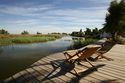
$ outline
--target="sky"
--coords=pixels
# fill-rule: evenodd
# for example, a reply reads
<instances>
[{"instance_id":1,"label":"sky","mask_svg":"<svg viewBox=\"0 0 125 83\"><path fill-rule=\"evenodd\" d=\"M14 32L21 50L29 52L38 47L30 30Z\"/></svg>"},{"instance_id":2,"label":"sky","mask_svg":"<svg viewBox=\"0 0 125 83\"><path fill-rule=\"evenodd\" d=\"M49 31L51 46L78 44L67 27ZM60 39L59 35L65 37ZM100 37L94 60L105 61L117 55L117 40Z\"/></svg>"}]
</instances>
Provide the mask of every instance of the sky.
<instances>
[{"instance_id":1,"label":"sky","mask_svg":"<svg viewBox=\"0 0 125 83\"><path fill-rule=\"evenodd\" d=\"M78 31L81 29L85 30L86 28L90 28L92 29L96 27L98 28L102 28L104 23L105 23L105 18L110 2L110 0L0 0L0 29L5 29L9 31L9 33L14 34L18 34L25 30L26 30L30 33L34 34L37 32L45 33L58 32L63 32L70 33L73 31Z\"/></svg>"}]
</instances>

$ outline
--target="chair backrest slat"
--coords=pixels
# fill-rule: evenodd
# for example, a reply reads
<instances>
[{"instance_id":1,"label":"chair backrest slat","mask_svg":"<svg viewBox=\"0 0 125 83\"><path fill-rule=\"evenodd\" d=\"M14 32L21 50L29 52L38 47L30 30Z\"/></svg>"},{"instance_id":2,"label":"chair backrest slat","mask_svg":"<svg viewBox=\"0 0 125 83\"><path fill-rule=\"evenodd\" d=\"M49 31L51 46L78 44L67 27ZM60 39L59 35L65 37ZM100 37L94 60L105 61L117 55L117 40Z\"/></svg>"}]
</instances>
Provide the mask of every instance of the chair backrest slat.
<instances>
[{"instance_id":1,"label":"chair backrest slat","mask_svg":"<svg viewBox=\"0 0 125 83\"><path fill-rule=\"evenodd\" d=\"M67 60L69 60L76 56L78 56L77 60L78 59L83 59L87 58L91 56L101 48L102 47L87 47L79 51L71 57Z\"/></svg>"},{"instance_id":2,"label":"chair backrest slat","mask_svg":"<svg viewBox=\"0 0 125 83\"><path fill-rule=\"evenodd\" d=\"M83 48L85 49L80 50L75 54L71 57L70 56L69 60L73 58L75 56L81 55L81 53L85 51L87 48Z\"/></svg>"},{"instance_id":3,"label":"chair backrest slat","mask_svg":"<svg viewBox=\"0 0 125 83\"><path fill-rule=\"evenodd\" d=\"M82 53L80 57L79 58L79 59L83 59L87 58L91 56L97 51L101 48L99 47L91 47L89 48L88 48L84 51Z\"/></svg>"}]
</instances>

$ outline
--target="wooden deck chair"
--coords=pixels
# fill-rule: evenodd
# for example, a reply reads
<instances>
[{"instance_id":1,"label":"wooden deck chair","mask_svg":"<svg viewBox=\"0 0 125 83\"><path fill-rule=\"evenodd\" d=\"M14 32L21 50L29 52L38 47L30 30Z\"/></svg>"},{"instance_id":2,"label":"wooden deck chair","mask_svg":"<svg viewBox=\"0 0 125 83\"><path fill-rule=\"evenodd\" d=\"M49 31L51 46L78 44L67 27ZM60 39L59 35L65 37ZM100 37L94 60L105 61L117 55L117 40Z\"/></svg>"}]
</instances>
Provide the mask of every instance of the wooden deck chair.
<instances>
[{"instance_id":1,"label":"wooden deck chair","mask_svg":"<svg viewBox=\"0 0 125 83\"><path fill-rule=\"evenodd\" d=\"M76 50L70 51L66 51L63 53L66 58L66 60L70 61L71 58L75 56L79 56L79 54L83 52L83 51L87 49L85 48L81 49L83 50ZM71 53L71 54L70 55L70 53ZM73 53L73 54L72 55L72 53Z\"/></svg>"},{"instance_id":2,"label":"wooden deck chair","mask_svg":"<svg viewBox=\"0 0 125 83\"><path fill-rule=\"evenodd\" d=\"M103 58L109 61L113 61L113 59L103 55L104 53L105 55L106 51L102 51L100 50L96 52L97 56L94 58L94 62L95 61L99 59L102 59Z\"/></svg>"},{"instance_id":3,"label":"wooden deck chair","mask_svg":"<svg viewBox=\"0 0 125 83\"><path fill-rule=\"evenodd\" d=\"M108 52L111 48L107 48L109 49L105 48L109 45L108 42L106 42L101 45L101 49L96 52L96 53L98 56L93 59L96 60L103 58L110 61L113 61L113 59L103 55Z\"/></svg>"},{"instance_id":4,"label":"wooden deck chair","mask_svg":"<svg viewBox=\"0 0 125 83\"><path fill-rule=\"evenodd\" d=\"M73 63L78 62L82 60L86 60L89 64L97 70L97 69L88 59L88 57L92 56L95 52L99 50L101 47L88 47L84 48L84 49L79 51L75 54L72 56L66 52L64 53L65 57L67 55L70 57L65 60L68 61L72 64L75 64ZM79 76L77 71L74 69L74 70L77 76L78 75Z\"/></svg>"},{"instance_id":5,"label":"wooden deck chair","mask_svg":"<svg viewBox=\"0 0 125 83\"><path fill-rule=\"evenodd\" d=\"M104 48L104 44L103 46L101 45L89 45L89 48L93 47L91 48L96 47L101 47L97 50L96 51L95 53L97 56L93 58L93 56L91 59L91 56L90 59L93 61L95 61L99 59L103 58L110 61L114 59L112 59L103 55L104 54L108 51L102 50ZM64 54L65 56L68 61L70 61L71 58L76 56L77 57L78 56L85 51L88 47L86 47L81 50L75 51L75 53L74 54L70 54L69 51L67 52L68 51L64 52ZM88 58L89 58L89 57L86 57Z\"/></svg>"},{"instance_id":6,"label":"wooden deck chair","mask_svg":"<svg viewBox=\"0 0 125 83\"><path fill-rule=\"evenodd\" d=\"M84 49L79 51L73 55L71 55L67 52L64 53L65 56L69 56L68 57L66 60L72 63L78 62L82 60L86 60L90 65L94 67L90 61L87 59L91 56L101 48L99 47L88 47L84 48Z\"/></svg>"}]
</instances>

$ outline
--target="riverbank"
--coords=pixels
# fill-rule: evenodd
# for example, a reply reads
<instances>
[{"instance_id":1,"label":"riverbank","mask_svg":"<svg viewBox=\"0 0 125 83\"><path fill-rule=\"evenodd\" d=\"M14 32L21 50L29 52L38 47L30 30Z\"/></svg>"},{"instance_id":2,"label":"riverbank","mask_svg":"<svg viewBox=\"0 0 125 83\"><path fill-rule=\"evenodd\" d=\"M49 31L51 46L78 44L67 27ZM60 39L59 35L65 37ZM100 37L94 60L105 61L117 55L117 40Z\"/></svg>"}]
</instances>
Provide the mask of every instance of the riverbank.
<instances>
[{"instance_id":1,"label":"riverbank","mask_svg":"<svg viewBox=\"0 0 125 83\"><path fill-rule=\"evenodd\" d=\"M0 45L6 45L13 44L26 43L34 43L37 42L35 43L40 42L45 42L50 41L61 38L63 36L61 35L47 34L49 35L0 35Z\"/></svg>"}]
</instances>

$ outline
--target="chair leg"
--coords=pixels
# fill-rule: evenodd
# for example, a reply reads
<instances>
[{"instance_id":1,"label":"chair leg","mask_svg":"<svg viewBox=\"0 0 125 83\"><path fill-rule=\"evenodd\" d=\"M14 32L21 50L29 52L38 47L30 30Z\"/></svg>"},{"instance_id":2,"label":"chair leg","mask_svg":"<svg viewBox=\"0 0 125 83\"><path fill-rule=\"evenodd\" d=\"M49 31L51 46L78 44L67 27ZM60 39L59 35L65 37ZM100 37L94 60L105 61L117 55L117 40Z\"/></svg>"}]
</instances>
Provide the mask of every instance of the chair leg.
<instances>
[{"instance_id":1,"label":"chair leg","mask_svg":"<svg viewBox=\"0 0 125 83\"><path fill-rule=\"evenodd\" d=\"M94 62L95 61L99 59L100 55L98 55L98 56L94 58Z\"/></svg>"},{"instance_id":2,"label":"chair leg","mask_svg":"<svg viewBox=\"0 0 125 83\"><path fill-rule=\"evenodd\" d=\"M71 58L72 56L66 52L65 51L64 55L66 58L67 59Z\"/></svg>"},{"instance_id":3,"label":"chair leg","mask_svg":"<svg viewBox=\"0 0 125 83\"><path fill-rule=\"evenodd\" d=\"M101 57L106 59L110 61L112 61L114 60L110 58L105 56L101 55Z\"/></svg>"},{"instance_id":4,"label":"chair leg","mask_svg":"<svg viewBox=\"0 0 125 83\"><path fill-rule=\"evenodd\" d=\"M86 58L86 60L92 67L96 69L97 72L97 68Z\"/></svg>"},{"instance_id":5,"label":"chair leg","mask_svg":"<svg viewBox=\"0 0 125 83\"><path fill-rule=\"evenodd\" d=\"M59 65L58 65L53 62L51 62L52 67L55 69L59 68Z\"/></svg>"},{"instance_id":6,"label":"chair leg","mask_svg":"<svg viewBox=\"0 0 125 83\"><path fill-rule=\"evenodd\" d=\"M86 58L86 61L93 67L95 66Z\"/></svg>"},{"instance_id":7,"label":"chair leg","mask_svg":"<svg viewBox=\"0 0 125 83\"><path fill-rule=\"evenodd\" d=\"M79 76L78 72L74 69L73 68L74 72L75 70L76 76Z\"/></svg>"},{"instance_id":8,"label":"chair leg","mask_svg":"<svg viewBox=\"0 0 125 83\"><path fill-rule=\"evenodd\" d=\"M104 58L107 60L111 61L114 60L110 58L105 56L101 53L99 54L98 55L94 60L95 60L95 61L99 59L99 57Z\"/></svg>"}]
</instances>

